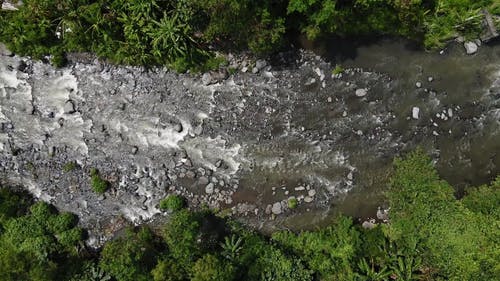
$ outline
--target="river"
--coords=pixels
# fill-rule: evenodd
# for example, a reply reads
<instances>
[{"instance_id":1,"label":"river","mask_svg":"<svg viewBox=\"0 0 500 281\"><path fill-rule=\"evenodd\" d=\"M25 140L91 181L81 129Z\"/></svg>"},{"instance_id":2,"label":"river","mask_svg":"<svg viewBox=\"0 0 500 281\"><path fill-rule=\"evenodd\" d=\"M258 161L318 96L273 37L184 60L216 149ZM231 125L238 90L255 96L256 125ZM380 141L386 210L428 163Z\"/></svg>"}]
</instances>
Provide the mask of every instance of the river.
<instances>
[{"instance_id":1,"label":"river","mask_svg":"<svg viewBox=\"0 0 500 281\"><path fill-rule=\"evenodd\" d=\"M169 193L177 193L187 197L192 208L208 206L234 216L264 230L286 227L296 229L310 228L326 223L339 212L363 219L374 216L377 207L385 204L384 197L393 158L421 146L432 156L441 175L457 188L457 196L468 186L487 183L500 172L500 46L482 46L477 54L468 57L461 46L452 45L441 54L418 50L404 40L383 39L357 45L348 44L340 51L342 42L305 46L317 52L300 50L283 53L269 64L260 62L256 72L246 71L251 61L237 57L230 62L239 71L217 82L216 75L175 74L165 69L148 69L110 66L97 60L73 60L68 67L57 70L46 64L14 56L0 56L0 173L3 184L24 186L36 196L80 216L82 225L89 228L94 246L125 224L124 219L138 224L159 216L158 202ZM90 188L89 169L96 167L113 187L104 195L95 194ZM298 199L298 208L290 210L286 201L293 196ZM331 75L336 63L346 69L341 75ZM65 164L77 162L76 169L65 171Z\"/></svg>"}]
</instances>

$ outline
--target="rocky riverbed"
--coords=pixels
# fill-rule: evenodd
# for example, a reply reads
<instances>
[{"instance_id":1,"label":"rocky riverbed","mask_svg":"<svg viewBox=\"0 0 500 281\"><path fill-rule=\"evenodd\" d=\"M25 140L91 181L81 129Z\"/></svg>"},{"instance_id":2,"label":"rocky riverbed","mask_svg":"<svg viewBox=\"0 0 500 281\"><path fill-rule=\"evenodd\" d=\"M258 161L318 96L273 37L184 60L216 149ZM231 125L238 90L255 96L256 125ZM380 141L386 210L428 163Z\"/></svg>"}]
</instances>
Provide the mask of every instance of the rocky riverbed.
<instances>
[{"instance_id":1,"label":"rocky riverbed","mask_svg":"<svg viewBox=\"0 0 500 281\"><path fill-rule=\"evenodd\" d=\"M23 186L40 199L80 216L81 225L89 229L91 245L98 245L128 222L141 223L161 215L157 202L170 193L183 194L192 208L211 207L233 215L262 228L293 224L299 227L315 225L337 206L349 214L362 216L374 212L380 203L392 158L421 144L440 162L453 169L465 163L471 169L477 152L488 161L487 172L492 175L500 172L500 65L492 63L478 76L482 83L468 98L449 99L454 94L439 86L446 74L421 71L415 81L402 81L400 77L357 67L347 68L340 74L332 74L333 65L307 50L281 54L273 62L263 61L252 62L236 58L229 60L236 73L215 72L202 75L176 74L165 69L110 66L97 60L73 58L68 67L55 69L50 65L15 56L2 49L0 57L0 178L3 184ZM89 170L96 167L112 188L102 196L91 191ZM290 210L288 200L295 197L299 206ZM497 46L490 56L494 60L500 57ZM458 145L453 153L441 146Z\"/></svg>"}]
</instances>

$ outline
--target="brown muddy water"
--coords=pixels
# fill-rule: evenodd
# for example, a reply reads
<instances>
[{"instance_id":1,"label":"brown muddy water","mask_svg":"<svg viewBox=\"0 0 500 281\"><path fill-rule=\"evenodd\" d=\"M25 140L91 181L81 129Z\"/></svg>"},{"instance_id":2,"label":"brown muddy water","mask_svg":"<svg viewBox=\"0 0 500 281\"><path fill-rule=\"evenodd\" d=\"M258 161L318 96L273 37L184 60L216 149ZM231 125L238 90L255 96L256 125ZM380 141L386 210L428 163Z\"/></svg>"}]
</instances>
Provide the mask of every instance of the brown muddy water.
<instances>
[{"instance_id":1,"label":"brown muddy water","mask_svg":"<svg viewBox=\"0 0 500 281\"><path fill-rule=\"evenodd\" d=\"M390 82L379 84L369 81L368 107L355 98L345 100L348 116L343 118L353 118L348 124L354 131L360 129L364 136L372 134L379 124L388 133L374 144L369 137L359 141L346 137L344 142L341 137L335 140L348 161L354 175L352 183L353 187L318 210L305 210L284 220L283 226L293 229L309 228L326 224L339 212L362 219L374 217L377 207L386 204L383 193L387 189L393 156L399 156L419 146L424 148L433 157L440 175L456 188L459 197L467 187L488 183L500 174L500 44L483 45L475 55L467 56L462 45L452 44L442 51L428 52L420 49L410 42L396 39L380 39L359 44L340 40L324 41L320 43L312 43L302 39L300 45L328 59L334 65L338 64L346 69L361 69L389 75ZM308 109L303 118L309 123L318 125L317 131L328 126L334 130L344 125L337 119L343 119L342 115L331 114L331 109L316 107ZM324 163L326 168L318 173L328 179L331 174L348 174L350 169L338 170L338 165L328 165L334 155L326 153L313 160ZM275 179L273 185L279 185L279 181L296 182L294 175L285 175ZM373 114L382 119L380 123L366 122ZM411 117L414 106L419 108L418 119ZM384 111L392 114L394 118L382 118ZM383 151L373 150L373 146L384 147Z\"/></svg>"}]
</instances>

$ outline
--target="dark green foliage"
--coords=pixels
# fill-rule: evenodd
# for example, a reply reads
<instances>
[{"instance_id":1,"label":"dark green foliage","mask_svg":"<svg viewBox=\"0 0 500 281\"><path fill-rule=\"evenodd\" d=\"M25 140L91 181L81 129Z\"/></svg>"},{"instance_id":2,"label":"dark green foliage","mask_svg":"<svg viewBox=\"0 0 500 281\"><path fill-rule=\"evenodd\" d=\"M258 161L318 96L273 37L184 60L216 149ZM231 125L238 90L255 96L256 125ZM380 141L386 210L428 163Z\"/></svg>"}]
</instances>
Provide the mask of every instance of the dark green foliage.
<instances>
[{"instance_id":1,"label":"dark green foliage","mask_svg":"<svg viewBox=\"0 0 500 281\"><path fill-rule=\"evenodd\" d=\"M77 247L81 241L82 237L82 231L75 227L76 221L73 215L65 213L59 214L48 204L39 202L31 206L29 214L23 216L12 218L5 223L3 233L0 238L0 280L53 280L58 276L61 278L67 274L72 266L72 262L77 256Z\"/></svg>"},{"instance_id":2,"label":"dark green foliage","mask_svg":"<svg viewBox=\"0 0 500 281\"><path fill-rule=\"evenodd\" d=\"M192 270L192 274L191 281L229 281L233 280L234 276L234 269L232 265L220 259L214 255L210 254L206 254L195 263Z\"/></svg>"},{"instance_id":3,"label":"dark green foliage","mask_svg":"<svg viewBox=\"0 0 500 281\"><path fill-rule=\"evenodd\" d=\"M322 230L313 232L303 232L298 235L288 232L278 232L273 235L273 240L277 242L284 247L289 249L304 260L310 268L326 279L343 280L353 280L353 275L352 262L355 256L355 252L359 243L359 233L353 228L351 219L344 217L339 217L336 224Z\"/></svg>"},{"instance_id":4,"label":"dark green foliage","mask_svg":"<svg viewBox=\"0 0 500 281\"><path fill-rule=\"evenodd\" d=\"M500 177L497 177L495 181L489 186L484 185L476 188L472 188L467 191L467 195L461 200L465 207L474 212L479 213L486 216L491 216L492 219L500 220Z\"/></svg>"},{"instance_id":5,"label":"dark green foliage","mask_svg":"<svg viewBox=\"0 0 500 281\"><path fill-rule=\"evenodd\" d=\"M101 254L100 267L112 276L118 281L147 281L152 279L150 273L156 264L156 260L158 256L160 248L151 231L147 228L141 228L138 230L128 230L125 236L114 240L106 244Z\"/></svg>"},{"instance_id":6,"label":"dark green foliage","mask_svg":"<svg viewBox=\"0 0 500 281\"><path fill-rule=\"evenodd\" d=\"M19 192L14 192L6 188L0 188L0 232L1 230L1 225L7 221L8 219L18 217L26 213L31 203L30 197L26 194Z\"/></svg>"},{"instance_id":7,"label":"dark green foliage","mask_svg":"<svg viewBox=\"0 0 500 281\"><path fill-rule=\"evenodd\" d=\"M75 161L71 161L67 163L63 166L63 171L66 173L70 172L71 171L72 171L77 168L78 165L77 164Z\"/></svg>"},{"instance_id":8,"label":"dark green foliage","mask_svg":"<svg viewBox=\"0 0 500 281\"><path fill-rule=\"evenodd\" d=\"M111 276L106 273L96 264L92 262L86 262L83 266L80 273L75 274L69 281L111 281Z\"/></svg>"},{"instance_id":9,"label":"dark green foliage","mask_svg":"<svg viewBox=\"0 0 500 281\"><path fill-rule=\"evenodd\" d=\"M109 187L109 182L103 179L99 173L98 169L92 168L90 172L91 180L91 186L93 191L99 194L102 194L106 192Z\"/></svg>"},{"instance_id":10,"label":"dark green foliage","mask_svg":"<svg viewBox=\"0 0 500 281\"><path fill-rule=\"evenodd\" d=\"M258 55L266 56L278 51L284 45L286 32L298 30L312 39L331 34L343 35L374 34L385 34L400 35L420 40L429 48L437 48L456 36L462 35L469 39L477 38L481 30L481 9L485 8L495 15L500 15L498 0L415 0L411 1L361 0L348 1L332 0L174 0L170 1L112 0L26 0L20 10L15 12L0 11L0 41L5 42L14 53L41 59L50 54L50 62L58 67L66 64L66 53L88 51L116 63L136 65L166 65L180 72L205 70L214 54L207 50L214 46L227 50L249 50Z\"/></svg>"},{"instance_id":11,"label":"dark green foliage","mask_svg":"<svg viewBox=\"0 0 500 281\"><path fill-rule=\"evenodd\" d=\"M165 259L160 260L156 266L151 272L154 281L180 281L187 280L187 273L180 264L176 261L168 258L163 258Z\"/></svg>"},{"instance_id":12,"label":"dark green foliage","mask_svg":"<svg viewBox=\"0 0 500 281\"><path fill-rule=\"evenodd\" d=\"M241 237L237 237L234 233L233 235L225 237L224 243L221 243L222 253L222 255L226 258L231 261L236 261L239 256L242 249L242 246L243 240Z\"/></svg>"},{"instance_id":13,"label":"dark green foliage","mask_svg":"<svg viewBox=\"0 0 500 281\"><path fill-rule=\"evenodd\" d=\"M396 160L396 169L388 195L391 205L391 224L387 232L389 237L398 246L399 257L403 262L398 261L398 265L404 263L400 268L416 267L420 258L422 262L421 269L426 268L452 280L489 280L500 273L499 268L494 265L500 256L500 249L497 242L500 236L495 222L499 219L490 216L489 212L497 212L498 206L490 208L490 198L486 199L484 206L478 207L477 212L466 208L468 199L464 199L465 205L454 199L453 190L446 182L440 180L429 158L420 151L410 154L405 160ZM479 192L491 193L483 190Z\"/></svg>"},{"instance_id":14,"label":"dark green foliage","mask_svg":"<svg viewBox=\"0 0 500 281\"><path fill-rule=\"evenodd\" d=\"M184 208L186 204L185 198L179 195L174 194L170 194L172 195L169 195L164 199L160 201L160 209L164 210L173 211L178 211Z\"/></svg>"}]
</instances>

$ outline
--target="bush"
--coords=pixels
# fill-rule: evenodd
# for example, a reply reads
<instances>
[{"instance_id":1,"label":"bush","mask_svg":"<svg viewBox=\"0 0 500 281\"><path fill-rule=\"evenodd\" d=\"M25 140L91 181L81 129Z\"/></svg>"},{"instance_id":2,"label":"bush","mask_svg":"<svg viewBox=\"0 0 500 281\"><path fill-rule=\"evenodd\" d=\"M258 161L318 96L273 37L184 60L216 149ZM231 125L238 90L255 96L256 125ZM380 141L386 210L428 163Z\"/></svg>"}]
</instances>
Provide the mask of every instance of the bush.
<instances>
[{"instance_id":1,"label":"bush","mask_svg":"<svg viewBox=\"0 0 500 281\"><path fill-rule=\"evenodd\" d=\"M97 169L93 168L92 168L90 172L91 178L91 186L93 191L99 194L102 194L106 192L109 187L109 182L103 179L100 175Z\"/></svg>"},{"instance_id":2,"label":"bush","mask_svg":"<svg viewBox=\"0 0 500 281\"><path fill-rule=\"evenodd\" d=\"M208 254L197 260L192 269L192 274L191 281L229 281L233 280L234 276L234 269L232 265L219 259L214 255Z\"/></svg>"},{"instance_id":3,"label":"bush","mask_svg":"<svg viewBox=\"0 0 500 281\"><path fill-rule=\"evenodd\" d=\"M67 173L76 169L77 167L77 163L75 161L71 161L64 164L63 169L64 172Z\"/></svg>"},{"instance_id":4,"label":"bush","mask_svg":"<svg viewBox=\"0 0 500 281\"><path fill-rule=\"evenodd\" d=\"M173 194L168 196L164 199L160 201L160 209L164 210L173 211L178 211L184 208L186 203L185 199L182 196Z\"/></svg>"},{"instance_id":5,"label":"bush","mask_svg":"<svg viewBox=\"0 0 500 281\"><path fill-rule=\"evenodd\" d=\"M294 197L290 197L292 198L289 198L287 204L288 202L288 208L290 209L294 209L296 208L298 204L298 200Z\"/></svg>"},{"instance_id":6,"label":"bush","mask_svg":"<svg viewBox=\"0 0 500 281\"><path fill-rule=\"evenodd\" d=\"M154 240L154 236L148 228L140 228L138 231L129 229L125 237L121 237L106 244L101 254L100 266L103 270L111 275L118 281L151 281L151 271L155 266L158 255L158 250L161 249Z\"/></svg>"}]
</instances>

